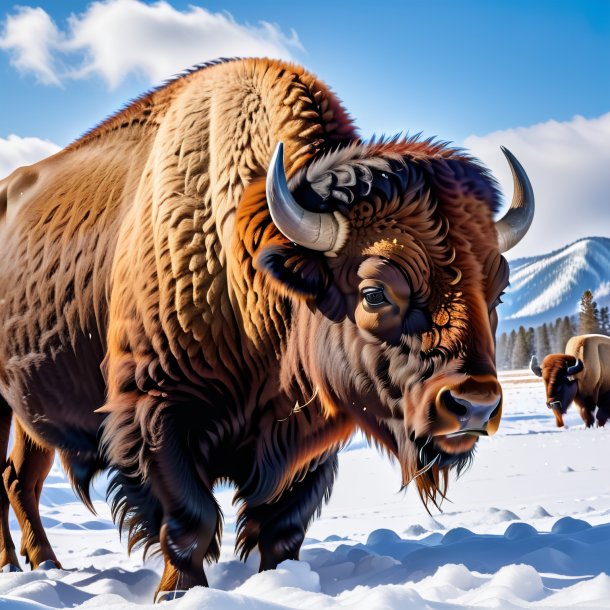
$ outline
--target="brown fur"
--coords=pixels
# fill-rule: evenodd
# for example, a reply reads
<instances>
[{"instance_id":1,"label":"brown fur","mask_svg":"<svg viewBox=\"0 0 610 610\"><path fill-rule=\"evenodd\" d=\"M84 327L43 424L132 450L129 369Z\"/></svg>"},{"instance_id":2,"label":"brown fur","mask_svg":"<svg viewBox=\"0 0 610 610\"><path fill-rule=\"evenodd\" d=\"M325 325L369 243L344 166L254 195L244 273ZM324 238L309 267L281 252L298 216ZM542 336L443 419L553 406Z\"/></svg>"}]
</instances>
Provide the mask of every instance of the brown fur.
<instances>
[{"instance_id":1,"label":"brown fur","mask_svg":"<svg viewBox=\"0 0 610 610\"><path fill-rule=\"evenodd\" d=\"M596 422L603 427L610 415L610 370L608 364L610 360L610 337L602 335L581 335L572 337L567 343L564 354L551 354L544 358L541 368L547 396L547 406L559 399L562 403L560 411L555 413L558 427L563 426L563 417L572 401L577 405L581 417L588 428ZM574 382L569 380L566 372L567 368L574 365L578 359L584 364L583 370L573 376Z\"/></svg>"},{"instance_id":2,"label":"brown fur","mask_svg":"<svg viewBox=\"0 0 610 610\"><path fill-rule=\"evenodd\" d=\"M437 143L406 138L362 144L341 105L326 87L300 67L268 60L240 60L205 66L143 97L52 158L16 172L0 184L5 219L0 221L0 322L0 391L28 438L48 452L57 446L79 492L87 502L89 480L99 468L110 467L114 517L129 533L129 546L159 544L167 563L160 589L207 584L202 563L217 558L223 518L212 495L212 484L225 478L235 482L240 506L237 546L244 557L258 544L262 570L297 556L306 528L331 491L339 450L357 426L400 461L405 485L414 478L423 499L434 502L445 494L449 464L461 470L470 460L472 445L426 439L434 422L434 400L443 386L458 386L466 379L494 379L494 305L507 280L507 265L499 253L492 218L498 199L494 183L482 168L460 152ZM284 141L286 166L295 194L317 181L341 204L352 228L349 242L336 258L310 252L287 241L274 225L267 209L264 180L275 142ZM372 258L402 274L409 288L402 326L382 339L357 323L359 268ZM27 553L45 547L44 532L37 531ZM446 461L419 475L432 456L442 456ZM15 562L5 535L6 562Z\"/></svg>"}]
</instances>

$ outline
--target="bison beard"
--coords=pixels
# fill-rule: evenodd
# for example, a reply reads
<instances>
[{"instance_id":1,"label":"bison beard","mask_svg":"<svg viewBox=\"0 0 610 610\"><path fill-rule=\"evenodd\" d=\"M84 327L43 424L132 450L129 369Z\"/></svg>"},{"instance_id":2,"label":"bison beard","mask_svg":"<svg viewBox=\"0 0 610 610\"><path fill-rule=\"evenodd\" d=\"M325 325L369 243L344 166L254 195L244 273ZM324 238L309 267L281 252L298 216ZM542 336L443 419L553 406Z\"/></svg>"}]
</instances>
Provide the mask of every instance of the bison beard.
<instances>
[{"instance_id":1,"label":"bison beard","mask_svg":"<svg viewBox=\"0 0 610 610\"><path fill-rule=\"evenodd\" d=\"M26 532L24 550L34 565L54 557L39 522L37 501L23 506L12 492L16 483L33 492L58 447L78 493L89 504L89 483L97 470L111 469L109 495L115 520L128 535L129 547L161 550L165 564L160 592L207 584L202 563L218 559L223 517L211 491L216 481L234 482L238 504L237 547L242 559L258 546L261 570L297 556L308 526L332 491L339 450L357 428L401 463L404 486L414 481L424 502L436 504L446 495L449 468L459 473L470 463L477 435L493 434L501 416L501 394L494 371L495 306L509 278L497 241L511 248L526 232L533 210L531 188L521 167L507 152L519 192L505 218L493 225L499 202L495 182L475 160L443 144L411 138L363 142L336 98L320 81L297 66L269 60L235 60L202 67L137 100L54 157L17 171L0 185L0 286L0 441L7 442L11 413L20 423L21 442L4 467L5 488ZM3 565L17 564L9 533L0 518ZM34 480L14 465L22 462L42 472Z\"/></svg>"}]
</instances>

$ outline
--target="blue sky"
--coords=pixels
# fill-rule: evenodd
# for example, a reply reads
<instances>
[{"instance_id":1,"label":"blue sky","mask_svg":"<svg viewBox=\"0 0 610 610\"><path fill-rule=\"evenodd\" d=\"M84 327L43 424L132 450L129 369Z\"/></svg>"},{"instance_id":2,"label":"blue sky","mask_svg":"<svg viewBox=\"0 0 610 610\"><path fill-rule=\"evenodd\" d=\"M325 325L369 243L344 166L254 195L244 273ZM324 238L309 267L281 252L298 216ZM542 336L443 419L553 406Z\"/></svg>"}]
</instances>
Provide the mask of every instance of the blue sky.
<instances>
[{"instance_id":1,"label":"blue sky","mask_svg":"<svg viewBox=\"0 0 610 610\"><path fill-rule=\"evenodd\" d=\"M173 0L165 5L134 0L106 0L95 3L22 0L18 5L36 10L37 27L18 20L25 11L6 1L0 10L0 76L1 87L0 146L10 135L42 139L64 146L129 100L187 64L179 63L211 59L220 49L236 56L259 44L304 65L328 83L341 98L365 135L421 132L469 147L497 173L510 199L510 181L497 145L505 142L525 164L537 191L539 208L545 203L547 214L540 214L538 238L513 253L519 255L543 252L584 234L610 234L610 213L601 219L608 186L609 140L604 137L610 126L610 1L450 1L284 2L186 2ZM576 234L549 227L553 216L564 216L573 197L586 199L590 220ZM228 37L235 35L235 46L214 38L214 32L194 6L211 15L220 13ZM587 187L560 183L567 180L586 182ZM46 73L35 67L38 59L45 64ZM140 11L146 3L153 11Z\"/></svg>"},{"instance_id":2,"label":"blue sky","mask_svg":"<svg viewBox=\"0 0 610 610\"><path fill-rule=\"evenodd\" d=\"M592 118L610 110L610 3L606 1L434 1L376 2L212 2L199 3L175 1L170 3L180 11L195 3L213 12L228 11L237 22L254 24L265 21L277 24L282 32L296 31L304 50L295 49L292 56L328 82L344 101L366 134L375 132L420 131L462 143L469 134L481 135L495 130L534 124L550 119L567 120L577 114ZM8 53L0 53L0 74L5 92L0 115L0 134L16 133L41 136L64 144L150 85L148 79L133 77L111 92L99 77L69 82L61 88L38 85L32 76L22 75L10 66ZM21 6L43 7L62 30L70 13L83 13L88 2L20 2ZM4 2L5 14L15 12L10 2Z\"/></svg>"}]
</instances>

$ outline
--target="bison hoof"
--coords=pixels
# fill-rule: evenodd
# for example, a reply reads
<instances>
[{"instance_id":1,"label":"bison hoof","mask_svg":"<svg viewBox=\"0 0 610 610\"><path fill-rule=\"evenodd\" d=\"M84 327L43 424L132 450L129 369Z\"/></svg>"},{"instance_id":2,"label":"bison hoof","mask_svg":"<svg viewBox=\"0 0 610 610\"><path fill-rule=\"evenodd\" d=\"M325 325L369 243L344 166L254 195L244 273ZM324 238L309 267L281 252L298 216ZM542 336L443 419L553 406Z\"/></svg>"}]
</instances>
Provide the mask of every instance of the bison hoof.
<instances>
[{"instance_id":1,"label":"bison hoof","mask_svg":"<svg viewBox=\"0 0 610 610\"><path fill-rule=\"evenodd\" d=\"M38 570L42 570L61 569L60 567L55 561L51 560L45 560L38 565L36 569Z\"/></svg>"},{"instance_id":2,"label":"bison hoof","mask_svg":"<svg viewBox=\"0 0 610 610\"><path fill-rule=\"evenodd\" d=\"M23 571L19 565L11 564L10 563L5 565L1 568L1 572L4 573L21 572Z\"/></svg>"},{"instance_id":3,"label":"bison hoof","mask_svg":"<svg viewBox=\"0 0 610 610\"><path fill-rule=\"evenodd\" d=\"M183 597L187 591L185 590L180 590L176 589L171 591L160 591L156 593L155 599L155 603L159 603L176 599Z\"/></svg>"}]
</instances>

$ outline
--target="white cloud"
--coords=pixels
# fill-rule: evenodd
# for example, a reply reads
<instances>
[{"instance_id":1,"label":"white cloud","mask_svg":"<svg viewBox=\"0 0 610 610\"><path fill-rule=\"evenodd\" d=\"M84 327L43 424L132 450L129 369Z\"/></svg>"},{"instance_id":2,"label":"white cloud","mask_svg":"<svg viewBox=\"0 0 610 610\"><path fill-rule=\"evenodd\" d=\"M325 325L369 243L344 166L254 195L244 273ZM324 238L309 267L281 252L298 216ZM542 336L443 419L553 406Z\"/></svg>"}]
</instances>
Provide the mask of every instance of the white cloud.
<instances>
[{"instance_id":1,"label":"white cloud","mask_svg":"<svg viewBox=\"0 0 610 610\"><path fill-rule=\"evenodd\" d=\"M34 137L27 137L23 138L16 135L9 135L7 139L0 138L0 181L18 167L34 163L58 151L61 147L52 142Z\"/></svg>"},{"instance_id":2,"label":"white cloud","mask_svg":"<svg viewBox=\"0 0 610 610\"><path fill-rule=\"evenodd\" d=\"M589 120L579 116L565 122L550 121L529 127L495 132L482 137L468 136L464 145L485 163L499 180L507 199L512 198L512 180L508 166L499 148L502 144L514 153L526 170L534 188L536 200L536 214L530 231L521 243L508 253L509 258L545 253L585 236L610 236L610 113Z\"/></svg>"},{"instance_id":3,"label":"white cloud","mask_svg":"<svg viewBox=\"0 0 610 610\"><path fill-rule=\"evenodd\" d=\"M4 24L4 29L0 42L0 49L8 50L11 55L11 63L19 70L23 72L33 72L42 83L47 84L60 85L60 80L56 73L52 52L56 48L61 45L61 36L55 25L48 14L42 8L18 7L16 14L8 16Z\"/></svg>"},{"instance_id":4,"label":"white cloud","mask_svg":"<svg viewBox=\"0 0 610 610\"><path fill-rule=\"evenodd\" d=\"M141 73L152 82L157 83L193 65L219 57L246 56L265 56L290 59L293 51L302 49L296 33L284 34L276 25L264 22L254 25L237 23L229 13L213 13L195 5L182 12L163 1L150 5L138 0L104 0L91 3L83 14L69 16L66 30L61 30L42 8L18 8L16 13L6 18L3 35L0 39L0 48L10 51L12 64L21 71L33 73L42 83L58 85L65 80L101 76L111 88L116 88L130 73Z\"/></svg>"}]
</instances>

